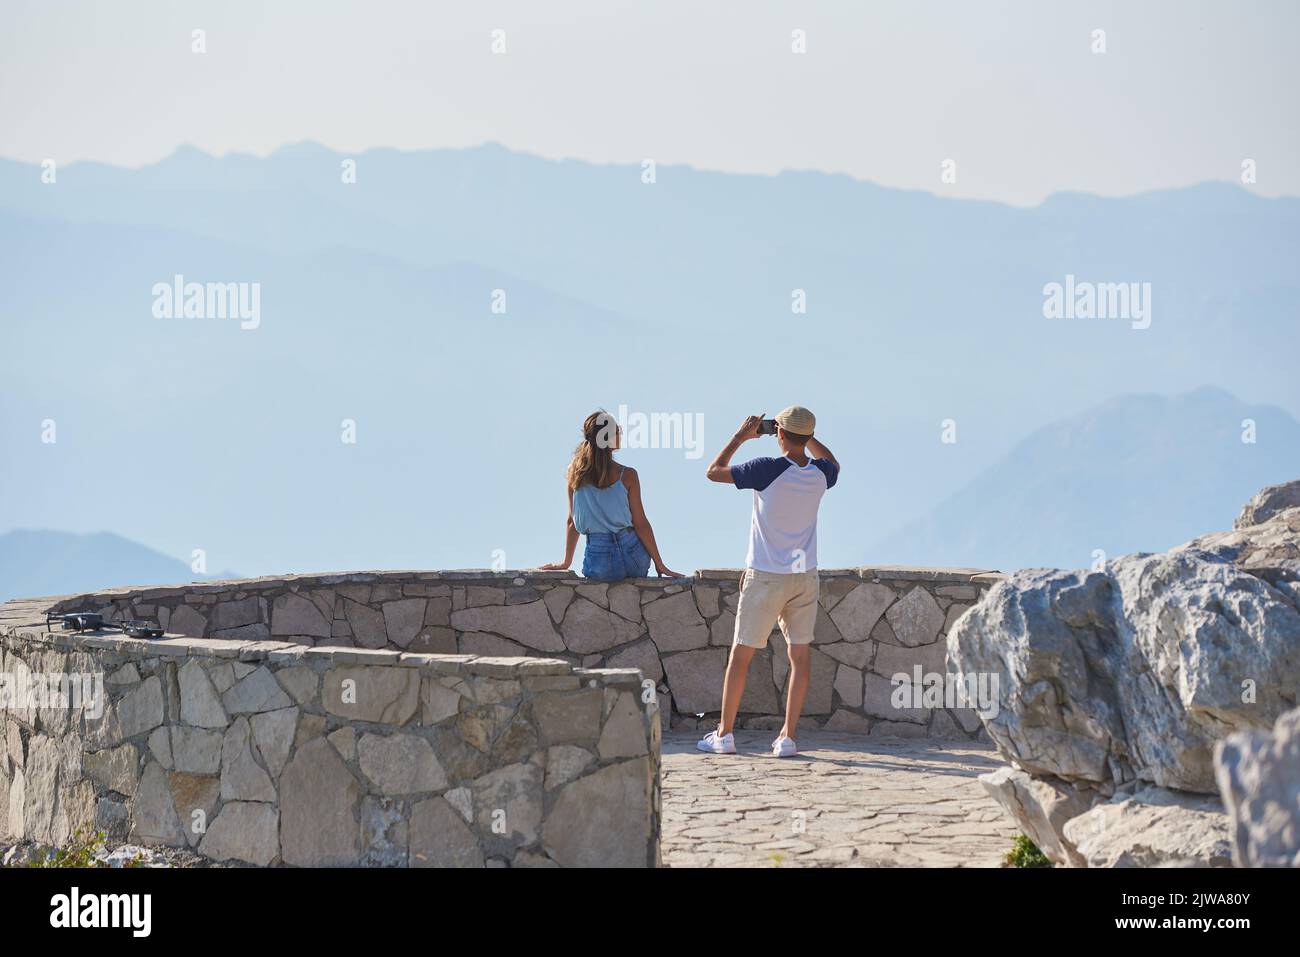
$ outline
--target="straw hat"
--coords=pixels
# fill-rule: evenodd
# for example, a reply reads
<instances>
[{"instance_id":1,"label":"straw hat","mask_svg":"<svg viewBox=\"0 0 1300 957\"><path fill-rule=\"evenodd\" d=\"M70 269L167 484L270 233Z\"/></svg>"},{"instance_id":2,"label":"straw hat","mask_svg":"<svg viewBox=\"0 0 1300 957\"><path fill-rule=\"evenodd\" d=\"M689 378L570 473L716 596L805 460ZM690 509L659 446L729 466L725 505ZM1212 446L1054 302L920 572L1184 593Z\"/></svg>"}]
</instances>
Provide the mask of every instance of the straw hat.
<instances>
[{"instance_id":1,"label":"straw hat","mask_svg":"<svg viewBox=\"0 0 1300 957\"><path fill-rule=\"evenodd\" d=\"M815 418L812 412L802 406L790 406L783 410L775 416L775 420L780 427L788 432L803 436L812 436L815 426Z\"/></svg>"}]
</instances>

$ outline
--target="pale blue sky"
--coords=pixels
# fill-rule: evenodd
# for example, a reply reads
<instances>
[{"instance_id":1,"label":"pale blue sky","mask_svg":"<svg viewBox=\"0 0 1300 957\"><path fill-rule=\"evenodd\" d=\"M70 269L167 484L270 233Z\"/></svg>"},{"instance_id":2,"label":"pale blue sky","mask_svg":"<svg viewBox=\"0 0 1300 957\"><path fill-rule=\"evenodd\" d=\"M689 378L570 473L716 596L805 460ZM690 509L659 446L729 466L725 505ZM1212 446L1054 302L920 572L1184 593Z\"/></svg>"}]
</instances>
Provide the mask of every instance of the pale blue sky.
<instances>
[{"instance_id":1,"label":"pale blue sky","mask_svg":"<svg viewBox=\"0 0 1300 957\"><path fill-rule=\"evenodd\" d=\"M554 158L636 163L647 157L717 170L771 173L787 168L835 171L889 185L1029 205L1060 189L1118 195L1209 180L1237 181L1243 158L1256 159L1261 195L1300 195L1299 71L1295 51L1300 5L1293 2L872 2L535 2L330 2L326 0L95 3L6 2L0 41L0 155L25 161L94 159L125 165L152 163L186 142L211 152L267 153L284 144L311 138L336 149L457 147L491 141ZM789 50L792 29L806 30L808 52L800 57ZM957 159L958 183L940 184L940 163ZM207 30L207 54L190 53L192 29ZM491 30L506 30L507 55L490 52ZM1105 29L1107 53L1091 53L1091 30Z\"/></svg>"}]
</instances>

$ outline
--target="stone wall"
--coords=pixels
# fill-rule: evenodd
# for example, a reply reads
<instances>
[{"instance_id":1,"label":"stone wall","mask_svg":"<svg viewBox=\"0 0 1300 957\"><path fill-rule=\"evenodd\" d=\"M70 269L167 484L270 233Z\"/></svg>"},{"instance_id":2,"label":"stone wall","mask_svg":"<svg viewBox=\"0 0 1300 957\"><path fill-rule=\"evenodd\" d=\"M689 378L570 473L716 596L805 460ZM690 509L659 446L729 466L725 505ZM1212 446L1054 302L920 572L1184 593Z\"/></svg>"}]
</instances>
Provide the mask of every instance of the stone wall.
<instances>
[{"instance_id":1,"label":"stone wall","mask_svg":"<svg viewBox=\"0 0 1300 957\"><path fill-rule=\"evenodd\" d=\"M316 575L107 591L58 601L59 610L103 610L117 616L157 619L170 633L235 640L273 640L312 646L337 646L422 653L553 657L585 668L635 668L656 683L664 728L711 727L719 710L724 667L733 632L741 570L704 570L687 579L636 579L615 585L590 583L568 572L395 572ZM959 616L1002 576L974 569L879 567L821 571L821 599L813 651L812 679L801 725L889 736L972 737L982 733L978 717L968 709L894 707L890 678L899 673L946 671L946 634ZM741 710L741 728L779 729L789 666L779 631L774 630L768 649L755 657Z\"/></svg>"},{"instance_id":2,"label":"stone wall","mask_svg":"<svg viewBox=\"0 0 1300 957\"><path fill-rule=\"evenodd\" d=\"M588 670L556 658L448 655L352 646L351 636L314 635L339 606L365 636L368 612L379 616L384 631L410 647L441 598L451 610L451 586L417 582L412 575L402 587L339 576L331 585L247 583L122 592L106 603L210 635L143 641L105 632L89 636L43 628L46 610L95 603L91 598L10 602L0 607L0 670L12 694L26 688L29 675L98 675L105 695L68 705L24 697L0 703L0 836L60 846L87 824L119 839L189 848L216 861L303 866L656 866L659 853L659 720L655 698L642 702L641 674L634 670ZM293 641L270 639L291 623Z\"/></svg>"}]
</instances>

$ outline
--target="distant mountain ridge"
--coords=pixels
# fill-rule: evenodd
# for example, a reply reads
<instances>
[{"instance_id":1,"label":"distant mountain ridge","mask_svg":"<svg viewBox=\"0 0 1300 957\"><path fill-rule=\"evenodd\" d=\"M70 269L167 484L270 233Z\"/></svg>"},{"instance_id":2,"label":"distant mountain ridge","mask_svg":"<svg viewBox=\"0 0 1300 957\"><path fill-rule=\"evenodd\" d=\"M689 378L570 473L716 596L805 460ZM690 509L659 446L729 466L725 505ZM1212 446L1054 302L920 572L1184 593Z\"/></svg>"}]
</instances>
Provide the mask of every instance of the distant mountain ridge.
<instances>
[{"instance_id":1,"label":"distant mountain ridge","mask_svg":"<svg viewBox=\"0 0 1300 957\"><path fill-rule=\"evenodd\" d=\"M1300 423L1278 408L1247 405L1221 389L1207 387L1177 396L1134 395L1118 397L1086 412L1035 430L1000 460L922 518L877 541L870 551L902 562L992 567L1088 567L1094 560L1094 548L1114 557L1125 553L1162 551L1212 529L1229 530L1236 515L1232 501L1244 501L1264 486L1300 477ZM1242 442L1246 419L1254 423L1256 443Z\"/></svg>"},{"instance_id":2,"label":"distant mountain ridge","mask_svg":"<svg viewBox=\"0 0 1300 957\"><path fill-rule=\"evenodd\" d=\"M215 578L239 577L228 572L217 575L195 575L188 564L112 533L76 534L58 531L19 529L0 534L0 602L15 597L32 597L85 592L118 586L176 584Z\"/></svg>"},{"instance_id":3,"label":"distant mountain ridge","mask_svg":"<svg viewBox=\"0 0 1300 957\"><path fill-rule=\"evenodd\" d=\"M513 567L555 560L563 542L563 472L583 417L597 408L702 415L706 458L722 446L745 414L805 404L845 467L845 481L823 504L818 556L826 566L904 559L938 563L951 549L924 556L889 534L920 520L993 466L1030 432L1124 394L1180 395L1207 383L1300 417L1300 383L1289 348L1300 294L1300 200L1263 198L1226 182L1112 199L1063 192L1030 209L901 190L814 171L742 176L661 164L649 185L637 165L553 161L496 146L408 152L380 149L347 155L307 142L265 156L211 156L190 147L140 170L74 162L45 185L38 166L0 160L0 438L21 466L0 471L0 527L110 528L182 555L196 542L250 574L309 568L483 567L499 549ZM646 506L670 566L711 567L743 562L748 503L702 481L699 466L676 450L626 450L625 460L642 474ZM254 332L225 321L153 318L150 289L179 273L196 282L258 282L262 317ZM1085 282L1151 283L1151 328L1104 320L1047 320L1042 289L1071 275ZM1242 497L1208 500L1196 532ZM1043 557L998 547L992 557L1008 567ZM40 422L58 421L58 445L39 444ZM960 442L940 443L941 422L956 421ZM1067 558L1097 536L1077 528ZM341 181L343 159L357 160L356 183ZM745 447L741 457L772 453L769 440ZM356 423L356 444L339 441L343 422Z\"/></svg>"}]
</instances>

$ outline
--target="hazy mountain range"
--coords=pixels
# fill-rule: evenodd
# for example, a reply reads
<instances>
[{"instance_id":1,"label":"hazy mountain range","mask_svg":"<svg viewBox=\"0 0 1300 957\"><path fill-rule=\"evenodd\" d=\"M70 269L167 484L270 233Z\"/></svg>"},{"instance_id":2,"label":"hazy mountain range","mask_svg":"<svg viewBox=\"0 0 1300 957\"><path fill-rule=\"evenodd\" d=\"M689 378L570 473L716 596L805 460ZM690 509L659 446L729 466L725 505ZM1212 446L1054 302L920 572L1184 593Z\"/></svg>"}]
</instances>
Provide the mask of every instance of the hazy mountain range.
<instances>
[{"instance_id":1,"label":"hazy mountain range","mask_svg":"<svg viewBox=\"0 0 1300 957\"><path fill-rule=\"evenodd\" d=\"M895 557L899 562L1000 567L1083 567L1092 563L1095 549L1110 557L1133 552L1163 550L1204 532L1229 529L1240 507L1259 487L1300 477L1300 423L1277 408L1248 406L1221 390L1207 388L1174 397L1127 395L1033 432L997 462L921 518L906 525L874 546L879 554ZM1253 423L1255 442L1242 442L1251 435L1246 421Z\"/></svg>"},{"instance_id":2,"label":"hazy mountain range","mask_svg":"<svg viewBox=\"0 0 1300 957\"><path fill-rule=\"evenodd\" d=\"M209 156L189 148L138 171L79 162L46 184L37 166L0 160L0 427L7 460L0 474L0 527L112 531L176 557L204 547L213 565L250 574L347 568L488 566L498 549L512 568L559 558L563 542L563 470L583 416L598 407L703 416L700 448L630 450L666 560L681 570L743 562L749 499L704 481L703 468L745 414L805 403L846 471L822 510L821 563L1088 564L1092 550L1157 549L1227 523L1256 487L1300 475L1300 382L1292 369L1300 200L1266 200L1224 183L1111 200L1067 193L1031 209L936 197L818 173L742 176L662 166L648 185L640 167L551 161L497 147L406 153L379 149L352 158L306 143L264 157ZM1045 320L1042 287L1070 275L1087 282L1151 282L1152 326L1138 331L1124 320ZM229 320L153 317L153 288L179 274L192 281L260 283L260 326L250 331ZM1239 441L1244 417L1260 421L1256 444ZM342 162L356 159L356 183L342 183ZM356 422L356 444L341 442L344 420ZM806 294L807 313L790 311L795 289ZM771 453L768 441L740 455ZM940 441L950 421L958 441Z\"/></svg>"},{"instance_id":3,"label":"hazy mountain range","mask_svg":"<svg viewBox=\"0 0 1300 957\"><path fill-rule=\"evenodd\" d=\"M180 583L212 577L231 577L232 572L211 576L194 574L188 564L111 533L79 535L53 531L20 529L0 534L0 602L13 597L30 597L66 594L120 586Z\"/></svg>"}]
</instances>

